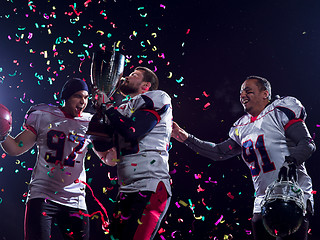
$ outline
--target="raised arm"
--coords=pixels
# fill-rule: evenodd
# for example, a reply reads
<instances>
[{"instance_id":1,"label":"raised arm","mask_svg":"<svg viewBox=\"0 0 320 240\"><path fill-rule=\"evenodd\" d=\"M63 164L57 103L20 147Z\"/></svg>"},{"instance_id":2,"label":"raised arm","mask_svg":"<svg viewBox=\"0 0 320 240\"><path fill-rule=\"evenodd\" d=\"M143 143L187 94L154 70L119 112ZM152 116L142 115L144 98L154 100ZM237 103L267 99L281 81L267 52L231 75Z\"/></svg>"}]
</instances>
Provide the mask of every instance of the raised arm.
<instances>
[{"instance_id":1,"label":"raised arm","mask_svg":"<svg viewBox=\"0 0 320 240\"><path fill-rule=\"evenodd\" d=\"M154 110L143 109L139 109L133 113L131 117L126 117L119 113L114 107L107 110L107 114L108 118L116 130L124 137L129 140L133 140L137 139L141 137L152 130L161 119L160 115Z\"/></svg>"},{"instance_id":2,"label":"raised arm","mask_svg":"<svg viewBox=\"0 0 320 240\"><path fill-rule=\"evenodd\" d=\"M36 136L32 131L28 130L24 130L15 137L13 137L10 135L7 137L5 141L1 143L1 146L3 150L7 153L12 156L17 156L23 154L34 146L36 140Z\"/></svg>"},{"instance_id":3,"label":"raised arm","mask_svg":"<svg viewBox=\"0 0 320 240\"><path fill-rule=\"evenodd\" d=\"M219 161L226 160L235 156L241 154L241 148L235 141L230 138L223 142L216 144L211 142L203 141L199 139L188 133L180 127L177 123L173 122L173 128L172 137L181 142L182 142L194 151L205 157L209 158L215 161Z\"/></svg>"}]
</instances>

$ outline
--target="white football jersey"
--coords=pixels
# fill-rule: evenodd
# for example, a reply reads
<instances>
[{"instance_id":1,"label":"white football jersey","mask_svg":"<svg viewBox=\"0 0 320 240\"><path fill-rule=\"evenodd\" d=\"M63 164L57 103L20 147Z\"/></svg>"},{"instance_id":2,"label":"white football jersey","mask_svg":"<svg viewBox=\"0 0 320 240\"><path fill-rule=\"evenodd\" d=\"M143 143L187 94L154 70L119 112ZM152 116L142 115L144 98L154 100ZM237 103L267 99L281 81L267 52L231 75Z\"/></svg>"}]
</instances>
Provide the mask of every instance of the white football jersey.
<instances>
[{"instance_id":1,"label":"white football jersey","mask_svg":"<svg viewBox=\"0 0 320 240\"><path fill-rule=\"evenodd\" d=\"M82 116L73 118L66 116L59 107L51 105L40 104L30 108L26 117L25 126L36 134L36 144L38 149L37 160L33 170L29 186L28 199L39 198L49 199L60 204L76 208L86 209L85 196L85 185L75 180L86 181L86 177L84 165L84 161L87 151L87 147L89 140L85 138L85 134L92 115L84 112Z\"/></svg>"},{"instance_id":2,"label":"white football jersey","mask_svg":"<svg viewBox=\"0 0 320 240\"><path fill-rule=\"evenodd\" d=\"M290 155L290 151L285 134L285 127L290 120L297 119L305 120L306 116L304 108L300 102L296 98L290 97L286 97L276 100L267 106L254 121L249 114L243 116L235 122L228 135L242 147L242 157L244 161L250 169L256 195L254 207L254 213L261 213L261 208L260 204L265 194L266 187L276 180L280 169L284 165L285 157ZM298 182L305 194L305 201L310 200L313 206L312 183L311 179L307 172L304 163L297 167L298 177Z\"/></svg>"},{"instance_id":3,"label":"white football jersey","mask_svg":"<svg viewBox=\"0 0 320 240\"><path fill-rule=\"evenodd\" d=\"M159 114L161 119L152 130L136 141L126 142L124 137L118 134L118 139L120 155L120 161L117 165L118 179L121 192L155 191L159 182L163 181L169 194L171 195L170 179L168 161L169 156L168 152L169 148L172 129L172 110L171 99L168 94L160 90L154 90L136 96L127 102L119 106L117 110L124 116L131 117L134 112L139 109L154 110Z\"/></svg>"}]
</instances>

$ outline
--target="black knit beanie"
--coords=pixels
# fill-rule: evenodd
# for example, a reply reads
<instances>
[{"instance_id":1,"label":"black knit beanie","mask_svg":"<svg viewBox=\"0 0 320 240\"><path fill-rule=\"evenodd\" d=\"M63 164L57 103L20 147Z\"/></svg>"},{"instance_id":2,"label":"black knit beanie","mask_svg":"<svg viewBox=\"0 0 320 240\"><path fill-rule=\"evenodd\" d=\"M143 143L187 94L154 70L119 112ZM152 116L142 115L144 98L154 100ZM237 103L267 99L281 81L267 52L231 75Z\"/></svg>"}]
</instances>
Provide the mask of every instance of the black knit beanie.
<instances>
[{"instance_id":1,"label":"black knit beanie","mask_svg":"<svg viewBox=\"0 0 320 240\"><path fill-rule=\"evenodd\" d=\"M78 78L74 78L67 81L62 88L60 96L61 99L67 101L67 99L73 95L75 93L79 91L84 90L89 92L88 87L85 81L82 80Z\"/></svg>"}]
</instances>

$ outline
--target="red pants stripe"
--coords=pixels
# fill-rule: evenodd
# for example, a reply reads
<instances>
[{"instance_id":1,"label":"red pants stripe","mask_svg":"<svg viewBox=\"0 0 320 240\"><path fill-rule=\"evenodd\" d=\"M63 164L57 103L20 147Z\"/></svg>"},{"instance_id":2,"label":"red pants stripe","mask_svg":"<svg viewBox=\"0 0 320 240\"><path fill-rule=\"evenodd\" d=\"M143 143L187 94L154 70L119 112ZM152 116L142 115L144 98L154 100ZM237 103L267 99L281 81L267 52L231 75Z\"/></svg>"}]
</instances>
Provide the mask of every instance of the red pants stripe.
<instances>
[{"instance_id":1,"label":"red pants stripe","mask_svg":"<svg viewBox=\"0 0 320 240\"><path fill-rule=\"evenodd\" d=\"M109 235L110 239L129 240L146 240L153 239L157 232L161 222L168 208L171 198L168 194L165 186L163 182L159 182L156 192L146 191L131 193L120 193L118 197L110 227L110 233Z\"/></svg>"}]
</instances>

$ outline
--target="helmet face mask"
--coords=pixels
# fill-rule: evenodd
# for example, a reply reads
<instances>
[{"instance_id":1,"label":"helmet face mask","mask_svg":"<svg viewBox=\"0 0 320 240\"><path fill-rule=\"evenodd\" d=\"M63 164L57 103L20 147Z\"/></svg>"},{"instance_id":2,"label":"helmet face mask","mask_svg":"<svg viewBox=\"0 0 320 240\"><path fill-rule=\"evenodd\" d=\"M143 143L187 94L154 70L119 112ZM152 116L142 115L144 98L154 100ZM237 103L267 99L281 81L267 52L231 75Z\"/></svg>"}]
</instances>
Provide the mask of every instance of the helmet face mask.
<instances>
[{"instance_id":1,"label":"helmet face mask","mask_svg":"<svg viewBox=\"0 0 320 240\"><path fill-rule=\"evenodd\" d=\"M262 215L263 223L265 227L269 234L275 237L279 236L284 237L289 235L297 231L301 225L303 218L305 214L306 210L304 202L304 194L302 190L299 186L295 181L286 181L278 180L268 186L265 197L262 202Z\"/></svg>"}]
</instances>

